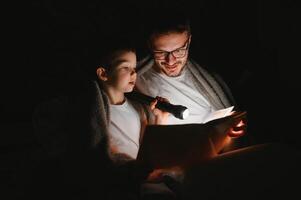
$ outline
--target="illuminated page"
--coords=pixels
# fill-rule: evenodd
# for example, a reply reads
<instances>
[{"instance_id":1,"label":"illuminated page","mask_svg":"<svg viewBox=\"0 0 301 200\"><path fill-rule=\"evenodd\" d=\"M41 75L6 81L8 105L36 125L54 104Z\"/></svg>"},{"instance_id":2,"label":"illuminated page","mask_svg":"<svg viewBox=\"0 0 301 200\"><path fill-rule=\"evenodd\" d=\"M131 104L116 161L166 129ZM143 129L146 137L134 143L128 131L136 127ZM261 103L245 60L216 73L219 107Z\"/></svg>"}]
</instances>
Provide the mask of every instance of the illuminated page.
<instances>
[{"instance_id":1,"label":"illuminated page","mask_svg":"<svg viewBox=\"0 0 301 200\"><path fill-rule=\"evenodd\" d=\"M232 111L234 107L235 106L233 106L223 109L218 110L210 113L206 116L203 122L204 123L206 123L213 120L225 117L230 115L231 113L232 115Z\"/></svg>"}]
</instances>

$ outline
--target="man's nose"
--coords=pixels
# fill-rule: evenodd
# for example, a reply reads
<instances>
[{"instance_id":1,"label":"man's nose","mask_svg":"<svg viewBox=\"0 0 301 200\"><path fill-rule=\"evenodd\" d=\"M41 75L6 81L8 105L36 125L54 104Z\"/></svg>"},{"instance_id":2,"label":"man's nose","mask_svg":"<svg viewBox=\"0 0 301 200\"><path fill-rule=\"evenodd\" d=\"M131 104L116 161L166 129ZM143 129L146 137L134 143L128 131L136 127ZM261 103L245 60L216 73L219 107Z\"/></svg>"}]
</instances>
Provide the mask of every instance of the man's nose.
<instances>
[{"instance_id":1,"label":"man's nose","mask_svg":"<svg viewBox=\"0 0 301 200\"><path fill-rule=\"evenodd\" d=\"M175 64L176 60L176 59L173 55L172 53L169 53L166 58L166 60L167 64L171 65Z\"/></svg>"}]
</instances>

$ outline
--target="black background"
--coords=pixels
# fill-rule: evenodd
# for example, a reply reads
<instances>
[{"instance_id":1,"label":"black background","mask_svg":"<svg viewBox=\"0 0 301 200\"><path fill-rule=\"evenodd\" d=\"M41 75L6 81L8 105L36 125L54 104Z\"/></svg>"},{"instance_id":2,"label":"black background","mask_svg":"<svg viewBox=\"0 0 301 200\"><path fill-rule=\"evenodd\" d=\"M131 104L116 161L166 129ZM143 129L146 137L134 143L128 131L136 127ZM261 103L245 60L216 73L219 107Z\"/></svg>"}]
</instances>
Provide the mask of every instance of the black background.
<instances>
[{"instance_id":1,"label":"black background","mask_svg":"<svg viewBox=\"0 0 301 200\"><path fill-rule=\"evenodd\" d=\"M136 37L138 44L138 59L146 54L144 39L143 21L150 18L153 13L164 12L168 15L175 8L188 11L192 21L192 41L190 54L194 59L219 73L229 85L240 107L248 112L249 129L248 134L252 136L255 143L269 142L273 141L287 143L300 148L300 110L299 106L300 76L298 72L300 67L300 20L300 2L296 0L276 1L229 1L225 0L181 1L77 1L60 1L42 0L40 1L28 1L18 4L11 5L9 11L4 20L7 27L3 28L4 51L9 54L2 59L0 119L1 123L1 148L7 153L3 155L6 160L5 170L10 170L15 167L26 152L30 152L34 148L35 138L31 124L31 116L34 109L37 104L50 98L64 93L66 86L75 81L81 79L82 69L87 61L85 51L92 44L94 39L101 38L111 34L132 34Z\"/></svg>"}]
</instances>

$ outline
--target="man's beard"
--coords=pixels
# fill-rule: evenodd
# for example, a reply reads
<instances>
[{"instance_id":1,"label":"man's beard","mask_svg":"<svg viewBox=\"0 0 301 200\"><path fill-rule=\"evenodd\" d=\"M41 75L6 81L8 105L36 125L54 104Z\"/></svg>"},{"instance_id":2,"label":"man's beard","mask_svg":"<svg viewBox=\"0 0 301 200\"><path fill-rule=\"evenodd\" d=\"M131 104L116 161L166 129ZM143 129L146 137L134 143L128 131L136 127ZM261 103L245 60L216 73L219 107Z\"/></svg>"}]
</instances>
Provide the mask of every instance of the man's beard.
<instances>
[{"instance_id":1,"label":"man's beard","mask_svg":"<svg viewBox=\"0 0 301 200\"><path fill-rule=\"evenodd\" d=\"M165 63L161 63L161 66L165 66L164 67L162 70L167 76L172 77L176 77L180 75L181 75L182 72L185 67L184 61L179 61L177 62L173 65L178 65L176 66L176 70L175 72L171 72L167 69L168 67L166 66L169 66ZM178 68L181 68L179 72L178 73ZM176 71L176 75L175 73Z\"/></svg>"}]
</instances>

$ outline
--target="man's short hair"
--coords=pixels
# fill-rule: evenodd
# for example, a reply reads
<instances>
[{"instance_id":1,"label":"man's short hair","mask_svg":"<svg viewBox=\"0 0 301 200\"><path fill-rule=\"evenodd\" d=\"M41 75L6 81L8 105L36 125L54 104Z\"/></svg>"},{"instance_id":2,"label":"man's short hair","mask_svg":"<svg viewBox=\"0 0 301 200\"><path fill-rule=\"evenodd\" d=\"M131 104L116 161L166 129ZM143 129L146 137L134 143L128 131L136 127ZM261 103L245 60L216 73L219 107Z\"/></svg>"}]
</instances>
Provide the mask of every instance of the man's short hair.
<instances>
[{"instance_id":1,"label":"man's short hair","mask_svg":"<svg viewBox=\"0 0 301 200\"><path fill-rule=\"evenodd\" d=\"M155 36L165 34L174 33L181 33L186 32L191 35L191 31L190 20L187 14L183 12L171 12L172 14L169 13L168 15L164 14L160 14L156 15L150 19L148 34L148 39L150 40Z\"/></svg>"}]
</instances>

